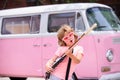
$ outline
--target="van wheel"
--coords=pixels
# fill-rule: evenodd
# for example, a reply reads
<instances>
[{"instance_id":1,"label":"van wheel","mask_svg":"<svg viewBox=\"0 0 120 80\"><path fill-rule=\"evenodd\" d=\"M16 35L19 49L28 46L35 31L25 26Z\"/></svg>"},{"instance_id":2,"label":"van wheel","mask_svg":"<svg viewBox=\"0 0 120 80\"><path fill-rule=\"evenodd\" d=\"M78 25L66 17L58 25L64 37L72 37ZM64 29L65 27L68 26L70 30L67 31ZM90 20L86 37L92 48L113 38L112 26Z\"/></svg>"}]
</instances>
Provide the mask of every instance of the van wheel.
<instances>
[{"instance_id":1,"label":"van wheel","mask_svg":"<svg viewBox=\"0 0 120 80\"><path fill-rule=\"evenodd\" d=\"M10 80L27 80L27 78L22 78L14 77L10 77Z\"/></svg>"}]
</instances>

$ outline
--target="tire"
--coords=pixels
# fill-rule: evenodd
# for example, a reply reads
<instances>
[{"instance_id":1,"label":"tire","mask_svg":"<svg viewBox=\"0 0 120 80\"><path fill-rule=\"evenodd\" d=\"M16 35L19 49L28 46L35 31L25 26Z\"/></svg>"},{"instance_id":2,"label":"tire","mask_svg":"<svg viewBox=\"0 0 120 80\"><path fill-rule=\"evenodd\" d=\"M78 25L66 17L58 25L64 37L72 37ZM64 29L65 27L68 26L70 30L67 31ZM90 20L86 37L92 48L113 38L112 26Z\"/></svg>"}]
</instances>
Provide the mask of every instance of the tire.
<instances>
[{"instance_id":1,"label":"tire","mask_svg":"<svg viewBox=\"0 0 120 80\"><path fill-rule=\"evenodd\" d=\"M22 78L14 77L10 77L10 80L27 80L27 78Z\"/></svg>"}]
</instances>

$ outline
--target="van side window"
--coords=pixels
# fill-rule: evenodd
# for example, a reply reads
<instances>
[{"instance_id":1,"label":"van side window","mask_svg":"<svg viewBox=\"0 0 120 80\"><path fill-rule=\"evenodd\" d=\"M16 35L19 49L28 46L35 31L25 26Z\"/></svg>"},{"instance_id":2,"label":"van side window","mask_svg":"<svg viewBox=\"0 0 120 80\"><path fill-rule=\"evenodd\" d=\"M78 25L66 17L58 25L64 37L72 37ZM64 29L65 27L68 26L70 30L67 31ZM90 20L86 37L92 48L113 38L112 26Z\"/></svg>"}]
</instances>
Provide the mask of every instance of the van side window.
<instances>
[{"instance_id":1,"label":"van side window","mask_svg":"<svg viewBox=\"0 0 120 80\"><path fill-rule=\"evenodd\" d=\"M48 24L48 32L57 32L57 31L60 27L61 25L66 24L70 25L71 27L75 29L75 12L68 12L70 13L65 13L53 14L49 15Z\"/></svg>"},{"instance_id":2,"label":"van side window","mask_svg":"<svg viewBox=\"0 0 120 80\"><path fill-rule=\"evenodd\" d=\"M81 13L77 13L76 26L77 31L84 31L85 30L85 26L81 15L79 14Z\"/></svg>"},{"instance_id":3,"label":"van side window","mask_svg":"<svg viewBox=\"0 0 120 80\"><path fill-rule=\"evenodd\" d=\"M39 32L40 20L40 16L36 15L37 16L31 16L19 17L5 18L3 19L2 26L1 34L23 34L34 33L38 33Z\"/></svg>"}]
</instances>

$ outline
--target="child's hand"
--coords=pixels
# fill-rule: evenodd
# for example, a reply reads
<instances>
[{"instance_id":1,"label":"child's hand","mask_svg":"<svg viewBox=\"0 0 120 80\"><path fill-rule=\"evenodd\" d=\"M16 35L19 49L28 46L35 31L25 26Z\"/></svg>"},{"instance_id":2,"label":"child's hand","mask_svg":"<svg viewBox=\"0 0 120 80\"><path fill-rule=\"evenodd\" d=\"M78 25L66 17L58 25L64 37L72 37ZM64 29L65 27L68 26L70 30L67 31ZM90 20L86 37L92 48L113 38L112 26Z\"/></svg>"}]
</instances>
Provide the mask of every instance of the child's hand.
<instances>
[{"instance_id":1,"label":"child's hand","mask_svg":"<svg viewBox=\"0 0 120 80\"><path fill-rule=\"evenodd\" d=\"M72 53L72 49L69 49L64 53L68 56L70 56Z\"/></svg>"},{"instance_id":2,"label":"child's hand","mask_svg":"<svg viewBox=\"0 0 120 80\"><path fill-rule=\"evenodd\" d=\"M47 72L52 72L53 70L52 66L53 62L52 60L49 60L46 65L46 68Z\"/></svg>"}]
</instances>

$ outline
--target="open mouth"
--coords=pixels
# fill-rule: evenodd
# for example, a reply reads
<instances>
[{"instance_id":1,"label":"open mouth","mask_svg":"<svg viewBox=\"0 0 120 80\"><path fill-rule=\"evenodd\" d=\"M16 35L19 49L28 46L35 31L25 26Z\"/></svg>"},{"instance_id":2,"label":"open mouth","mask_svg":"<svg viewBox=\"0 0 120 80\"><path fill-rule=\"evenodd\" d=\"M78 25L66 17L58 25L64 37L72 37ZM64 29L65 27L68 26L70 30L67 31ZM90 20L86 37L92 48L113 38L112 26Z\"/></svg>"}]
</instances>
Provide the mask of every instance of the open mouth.
<instances>
[{"instance_id":1,"label":"open mouth","mask_svg":"<svg viewBox=\"0 0 120 80\"><path fill-rule=\"evenodd\" d=\"M70 40L71 43L73 43L73 40Z\"/></svg>"}]
</instances>

